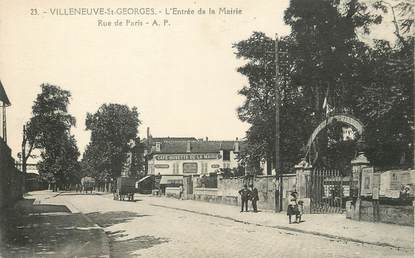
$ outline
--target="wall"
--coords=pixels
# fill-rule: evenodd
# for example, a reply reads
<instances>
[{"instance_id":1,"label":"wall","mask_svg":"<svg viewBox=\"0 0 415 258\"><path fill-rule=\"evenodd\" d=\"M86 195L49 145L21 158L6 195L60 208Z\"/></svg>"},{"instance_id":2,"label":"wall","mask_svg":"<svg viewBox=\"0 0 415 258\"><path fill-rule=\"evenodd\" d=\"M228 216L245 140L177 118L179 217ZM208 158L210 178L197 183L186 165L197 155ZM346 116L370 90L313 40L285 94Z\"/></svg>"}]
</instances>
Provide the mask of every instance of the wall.
<instances>
[{"instance_id":1,"label":"wall","mask_svg":"<svg viewBox=\"0 0 415 258\"><path fill-rule=\"evenodd\" d=\"M372 222L378 222L396 224L411 226L414 226L414 206L392 205L380 204L377 209L371 201L362 201L358 200L354 205L349 201L347 202L346 209L346 217L355 220L367 221ZM378 212L375 210L378 209ZM378 215L375 214L378 213Z\"/></svg>"},{"instance_id":2,"label":"wall","mask_svg":"<svg viewBox=\"0 0 415 258\"><path fill-rule=\"evenodd\" d=\"M3 207L10 206L23 197L24 175L19 171L15 167L15 162L11 155L11 150L4 141L0 137L0 208Z\"/></svg>"},{"instance_id":3,"label":"wall","mask_svg":"<svg viewBox=\"0 0 415 258\"><path fill-rule=\"evenodd\" d=\"M354 202L350 201L346 201L346 217L355 220L389 223L414 226L414 205L402 200L409 198L408 200L413 200L413 190L415 187L415 170L393 170L373 173L373 168L367 167L362 168L362 189ZM402 195L406 193L401 191L401 186L407 186L412 190L406 195Z\"/></svg>"},{"instance_id":4,"label":"wall","mask_svg":"<svg viewBox=\"0 0 415 258\"><path fill-rule=\"evenodd\" d=\"M178 187L166 187L165 191L165 195L168 197L173 197L178 198L180 194L180 188Z\"/></svg>"},{"instance_id":5,"label":"wall","mask_svg":"<svg viewBox=\"0 0 415 258\"><path fill-rule=\"evenodd\" d=\"M238 197L236 196L224 196L218 195L218 191L217 189L207 188L195 188L193 194L188 196L188 199L192 199L193 200L209 202L213 203L217 203L236 206L240 205L240 201Z\"/></svg>"},{"instance_id":6,"label":"wall","mask_svg":"<svg viewBox=\"0 0 415 258\"><path fill-rule=\"evenodd\" d=\"M244 183L244 180L241 178L230 178L228 179L218 178L218 195L225 196L239 196L238 192L242 187Z\"/></svg>"},{"instance_id":7,"label":"wall","mask_svg":"<svg viewBox=\"0 0 415 258\"><path fill-rule=\"evenodd\" d=\"M238 178L229 178L225 179L218 177L218 186L217 190L204 188L194 188L194 194L188 198L196 200L234 205L240 205L241 203L240 197L238 191L243 188L244 183L248 185L252 183L257 188L259 197L258 206L259 209L271 210L275 210L275 191L277 184L274 176L259 176L250 179ZM286 210L287 202L286 196L289 196L289 193L295 189L296 183L296 175L283 178L283 184L284 190L283 209Z\"/></svg>"},{"instance_id":8,"label":"wall","mask_svg":"<svg viewBox=\"0 0 415 258\"><path fill-rule=\"evenodd\" d=\"M379 210L379 222L407 225L413 226L414 224L414 206L398 206L384 205L380 205ZM362 214L364 211L363 209Z\"/></svg>"},{"instance_id":9,"label":"wall","mask_svg":"<svg viewBox=\"0 0 415 258\"><path fill-rule=\"evenodd\" d=\"M205 195L218 196L218 192L217 188L194 188L193 190L193 194L200 195Z\"/></svg>"}]
</instances>

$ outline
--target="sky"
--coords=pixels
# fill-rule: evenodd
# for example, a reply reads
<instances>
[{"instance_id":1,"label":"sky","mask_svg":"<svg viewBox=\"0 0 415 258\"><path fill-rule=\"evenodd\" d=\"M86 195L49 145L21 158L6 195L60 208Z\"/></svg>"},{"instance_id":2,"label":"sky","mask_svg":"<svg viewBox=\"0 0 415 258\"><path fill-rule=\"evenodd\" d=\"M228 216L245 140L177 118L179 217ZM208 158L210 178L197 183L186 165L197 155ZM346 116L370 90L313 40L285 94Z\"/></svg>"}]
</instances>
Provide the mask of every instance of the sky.
<instances>
[{"instance_id":1,"label":"sky","mask_svg":"<svg viewBox=\"0 0 415 258\"><path fill-rule=\"evenodd\" d=\"M153 136L189 136L219 140L230 140L243 137L249 126L238 119L236 110L244 100L237 93L248 81L235 70L245 62L236 58L232 44L249 37L253 31L261 31L272 37L276 34L287 35L290 30L283 22L283 14L288 5L288 0L268 1L263 0L193 1L184 0L168 1L87 1L46 1L0 0L0 78L12 104L8 109L8 143L15 157L20 150L22 125L30 119L33 101L39 92L41 83L49 83L70 91L72 95L69 112L77 118L77 126L72 131L82 152L89 141L90 133L85 130L86 112L94 113L102 103L117 103L138 107L142 123L139 128L139 137L144 137L148 126ZM156 16L91 15L79 16L52 15L49 8L76 8L80 7L109 8L155 8L161 12ZM243 13L239 15L184 15L168 16L164 14L166 8L195 8L239 8ZM108 27L98 26L98 20L114 23L117 19L123 22L127 19L147 22L168 20L168 26L117 27L113 25Z\"/></svg>"}]
</instances>

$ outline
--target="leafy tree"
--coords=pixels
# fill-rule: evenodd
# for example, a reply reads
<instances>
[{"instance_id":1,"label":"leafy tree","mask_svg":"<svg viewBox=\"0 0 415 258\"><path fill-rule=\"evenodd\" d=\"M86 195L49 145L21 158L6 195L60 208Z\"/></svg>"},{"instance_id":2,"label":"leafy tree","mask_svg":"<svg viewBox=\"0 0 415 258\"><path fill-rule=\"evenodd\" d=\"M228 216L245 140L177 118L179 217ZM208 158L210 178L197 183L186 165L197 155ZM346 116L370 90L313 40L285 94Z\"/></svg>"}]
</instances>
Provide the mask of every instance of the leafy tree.
<instances>
[{"instance_id":1,"label":"leafy tree","mask_svg":"<svg viewBox=\"0 0 415 258\"><path fill-rule=\"evenodd\" d=\"M413 163L414 121L414 67L413 63L414 57L414 45L413 28L413 4L406 1L400 1L395 5L387 5L391 8L394 19L396 40L394 45L386 41L378 40L373 48L368 53L365 65L365 72L362 76L365 83L361 95L357 98L358 102L357 106L360 110L359 116L363 118L366 124L366 139L368 146L368 156L376 165L384 168L400 166L408 166ZM408 17L408 12L412 13Z\"/></svg>"},{"instance_id":2,"label":"leafy tree","mask_svg":"<svg viewBox=\"0 0 415 258\"><path fill-rule=\"evenodd\" d=\"M73 136L69 137L62 137L62 142L58 149L53 153L47 152L43 152L41 155L42 159L39 163L39 171L41 171L42 177L46 179L50 182L56 182L58 187L62 188L70 184L76 184L80 182L80 163L78 162L78 158L80 154L76 145L76 141Z\"/></svg>"},{"instance_id":3,"label":"leafy tree","mask_svg":"<svg viewBox=\"0 0 415 258\"><path fill-rule=\"evenodd\" d=\"M413 38L414 11L414 5L413 1L409 0L390 0L388 1L378 1L377 4L382 7L385 13L390 12L393 19L392 22L395 28L394 33L397 39L399 45L406 45L407 47L411 45L410 39Z\"/></svg>"},{"instance_id":4,"label":"leafy tree","mask_svg":"<svg viewBox=\"0 0 415 258\"><path fill-rule=\"evenodd\" d=\"M381 23L382 15L370 14L368 6L361 1L355 0L344 1L334 0L317 0L312 2L304 0L292 0L284 16L285 23L291 26L292 30L291 35L295 42L289 51L295 63L295 68L292 72L291 77L294 85L302 88L309 104L313 109L317 123L324 117L323 102L328 88L337 111L349 111L353 104L354 94L359 90L358 83L353 79L361 64L359 57L366 49L363 43L358 40L358 31L369 33L369 25ZM374 8L380 8L377 4Z\"/></svg>"},{"instance_id":5,"label":"leafy tree","mask_svg":"<svg viewBox=\"0 0 415 258\"><path fill-rule=\"evenodd\" d=\"M223 178L240 177L244 176L245 174L245 167L239 165L235 168L220 168L219 171L222 174Z\"/></svg>"},{"instance_id":6,"label":"leafy tree","mask_svg":"<svg viewBox=\"0 0 415 258\"><path fill-rule=\"evenodd\" d=\"M326 115L326 111L323 107L324 98L327 98L332 109L336 112L355 114L357 105L357 96L361 93L362 85L359 77L368 47L358 39L359 33L368 34L371 24L379 24L382 20L382 14L370 11L378 9L383 10L383 6L377 0L372 6L368 6L365 2L356 0L341 1L337 0L320 0L314 1L292 0L289 7L285 12L284 21L293 28L291 35L295 42L290 50L294 63L295 68L290 76L294 87L300 88L303 92L304 99L310 109L311 127L314 128ZM327 130L317 138L316 145L320 157L317 161L320 166L328 166L328 139Z\"/></svg>"},{"instance_id":7,"label":"leafy tree","mask_svg":"<svg viewBox=\"0 0 415 258\"><path fill-rule=\"evenodd\" d=\"M103 104L95 114L88 113L86 120L86 129L91 131L91 138L83 156L82 165L84 172L94 177L99 180L104 178L108 175L113 178L119 177L129 148L128 143L131 139L135 140L135 148L132 150L133 154L132 169L139 169L140 166L137 163L137 159L133 158L137 155L136 151L140 150L141 146L137 137L138 127L141 122L138 117L137 107L130 109L127 105L113 104Z\"/></svg>"},{"instance_id":8,"label":"leafy tree","mask_svg":"<svg viewBox=\"0 0 415 258\"><path fill-rule=\"evenodd\" d=\"M270 174L271 170L271 166L274 162L275 154L275 53L275 42L263 33L259 32L254 32L249 39L233 44L236 51L236 57L246 59L247 63L238 69L239 72L247 77L249 85L243 87L238 93L246 98L244 102L238 110L238 115L241 120L251 124L246 136L247 146L241 154L242 159L246 161L248 166L259 172L259 162L263 156L267 161L267 173ZM293 63L290 58L281 54L280 78L281 114L280 120L281 142L281 150L284 154L283 159L283 166L288 167L298 158L296 154L301 147L301 141L294 141L294 137L288 137L294 132L299 131L303 132L307 128L298 126L299 123L304 122L304 106L301 102L301 95L299 91L290 87L289 75L293 67ZM285 50L293 43L291 38L287 37L281 40L279 45L282 50Z\"/></svg>"},{"instance_id":9,"label":"leafy tree","mask_svg":"<svg viewBox=\"0 0 415 258\"><path fill-rule=\"evenodd\" d=\"M59 187L71 181L77 170L79 165L77 160L79 156L79 152L74 137L70 135L70 128L75 125L75 118L69 114L67 109L70 102L71 95L69 91L63 90L57 86L46 84L41 84L41 92L37 97L32 108L32 116L26 127L26 137L24 143L29 145L29 152L22 158L27 159L34 148L40 150L42 160L39 165L39 173L50 182L56 182Z\"/></svg>"},{"instance_id":10,"label":"leafy tree","mask_svg":"<svg viewBox=\"0 0 415 258\"><path fill-rule=\"evenodd\" d=\"M144 157L145 143L141 142L139 137L138 136L135 140L135 144L134 148L131 149L132 154L131 173L134 176L141 178L145 176L144 165Z\"/></svg>"},{"instance_id":11,"label":"leafy tree","mask_svg":"<svg viewBox=\"0 0 415 258\"><path fill-rule=\"evenodd\" d=\"M396 34L400 41L395 48L380 47L379 42L373 49L359 39L359 35L369 33L371 24L379 24L382 20L382 12L387 12L388 8L384 1L373 1L370 6L366 2L355 0L340 1L336 0L291 0L285 14L284 20L292 29L291 35L280 40L281 49L289 55L280 62L280 82L279 93L281 97L280 117L281 147L283 163L287 167L298 161L304 150L303 145L307 140L313 128L326 117L326 110L322 107L325 97L336 112L345 112L356 116L365 121L367 129L366 139L369 145L369 155L375 157L376 162L389 160L384 158L385 154L397 161L390 144L382 145L393 137L394 147L408 146L411 140L413 96L412 84L413 80L413 38L404 35L403 31L412 31L413 17L407 14L404 19L394 19L400 30ZM238 111L239 118L252 125L247 132L247 147L241 157L249 163L258 164L264 156L267 160L267 164L271 164L275 151L275 86L274 41L263 34L255 31L250 38L234 45L237 58L244 58L248 62L237 70L248 78L248 85L242 88L239 93L245 97L245 101ZM338 136L334 131L339 130L342 124L336 124L326 129L317 139L316 147L320 157L318 166L345 166L355 154L357 144L340 142ZM412 7L406 0L402 0L403 4L399 3L393 7L404 13L412 12ZM383 120L389 125L383 128L380 125ZM382 155L376 154L379 149ZM396 113L396 118L391 117Z\"/></svg>"}]
</instances>

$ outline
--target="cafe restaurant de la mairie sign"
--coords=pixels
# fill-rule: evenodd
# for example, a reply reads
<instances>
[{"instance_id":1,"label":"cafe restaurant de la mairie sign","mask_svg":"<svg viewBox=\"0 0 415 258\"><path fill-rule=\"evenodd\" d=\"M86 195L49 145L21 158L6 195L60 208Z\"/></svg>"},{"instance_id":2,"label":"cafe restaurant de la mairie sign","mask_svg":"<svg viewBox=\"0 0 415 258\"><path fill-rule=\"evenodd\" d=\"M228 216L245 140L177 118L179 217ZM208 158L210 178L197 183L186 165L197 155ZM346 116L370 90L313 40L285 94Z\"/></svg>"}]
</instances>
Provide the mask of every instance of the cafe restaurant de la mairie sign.
<instances>
[{"instance_id":1,"label":"cafe restaurant de la mairie sign","mask_svg":"<svg viewBox=\"0 0 415 258\"><path fill-rule=\"evenodd\" d=\"M238 167L238 162L237 158L240 150L240 143L237 138L235 141L213 141L198 139L191 137L178 138L174 137L164 137L154 138L150 136L149 146L151 146L148 155L148 175L174 176L199 175L208 175L212 173L216 173L222 168L234 168Z\"/></svg>"}]
</instances>

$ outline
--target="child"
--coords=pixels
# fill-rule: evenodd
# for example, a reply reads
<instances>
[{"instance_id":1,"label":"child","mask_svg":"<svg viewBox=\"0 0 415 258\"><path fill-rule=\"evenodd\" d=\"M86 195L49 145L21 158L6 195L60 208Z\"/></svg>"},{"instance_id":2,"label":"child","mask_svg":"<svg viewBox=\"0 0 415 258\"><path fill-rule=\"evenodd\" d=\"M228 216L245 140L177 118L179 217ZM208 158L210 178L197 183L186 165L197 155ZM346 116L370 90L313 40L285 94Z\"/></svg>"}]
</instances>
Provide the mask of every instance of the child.
<instances>
[{"instance_id":1,"label":"child","mask_svg":"<svg viewBox=\"0 0 415 258\"><path fill-rule=\"evenodd\" d=\"M289 200L287 211L287 214L289 218L289 224L291 224L291 216L294 215L296 216L296 220L295 223L297 223L298 215L299 213L297 201L297 192L295 191L290 194L291 196Z\"/></svg>"}]
</instances>

